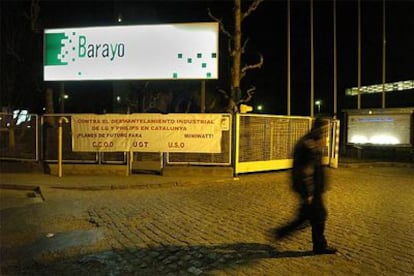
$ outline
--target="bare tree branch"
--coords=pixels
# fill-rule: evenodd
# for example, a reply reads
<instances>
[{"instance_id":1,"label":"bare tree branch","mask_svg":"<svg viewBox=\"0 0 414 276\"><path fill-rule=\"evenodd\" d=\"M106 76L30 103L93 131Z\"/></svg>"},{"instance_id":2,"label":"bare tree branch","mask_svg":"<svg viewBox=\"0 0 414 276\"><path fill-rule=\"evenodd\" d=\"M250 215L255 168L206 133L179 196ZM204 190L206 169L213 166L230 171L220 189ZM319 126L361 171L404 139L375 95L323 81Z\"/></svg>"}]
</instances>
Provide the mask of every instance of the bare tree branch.
<instances>
[{"instance_id":1,"label":"bare tree branch","mask_svg":"<svg viewBox=\"0 0 414 276\"><path fill-rule=\"evenodd\" d=\"M5 40L4 38L6 50L6 54L11 56L18 62L22 62L23 60L17 49L21 38L21 32L19 32L19 29L14 29L14 24L12 21L8 20L5 19L3 23L6 25L5 29L9 31L5 34L6 38Z\"/></svg>"},{"instance_id":2,"label":"bare tree branch","mask_svg":"<svg viewBox=\"0 0 414 276\"><path fill-rule=\"evenodd\" d=\"M208 111L210 111L214 109L216 105L216 98L214 98L210 103L207 108Z\"/></svg>"},{"instance_id":3,"label":"bare tree branch","mask_svg":"<svg viewBox=\"0 0 414 276\"><path fill-rule=\"evenodd\" d=\"M258 53L259 57L260 57L260 61L259 62L255 64L249 65L244 66L241 71L241 79L245 76L247 71L250 70L261 68L264 62L264 59L261 53Z\"/></svg>"},{"instance_id":4,"label":"bare tree branch","mask_svg":"<svg viewBox=\"0 0 414 276\"><path fill-rule=\"evenodd\" d=\"M247 91L247 95L248 93L249 95L254 93L254 92L256 89L256 87L252 85Z\"/></svg>"},{"instance_id":5,"label":"bare tree branch","mask_svg":"<svg viewBox=\"0 0 414 276\"><path fill-rule=\"evenodd\" d=\"M244 52L245 54L245 50L247 47L247 43L249 42L249 38L247 38L244 42L241 50L243 54Z\"/></svg>"},{"instance_id":6,"label":"bare tree branch","mask_svg":"<svg viewBox=\"0 0 414 276\"><path fill-rule=\"evenodd\" d=\"M208 7L208 14L210 17L210 18L219 23L220 29L231 41L233 39L232 35L226 30L223 23L221 19L219 19L212 14L210 9Z\"/></svg>"},{"instance_id":7,"label":"bare tree branch","mask_svg":"<svg viewBox=\"0 0 414 276\"><path fill-rule=\"evenodd\" d=\"M39 23L39 17L40 9L39 0L33 0L31 1L30 16L31 28L33 32L38 33L40 32Z\"/></svg>"},{"instance_id":8,"label":"bare tree branch","mask_svg":"<svg viewBox=\"0 0 414 276\"><path fill-rule=\"evenodd\" d=\"M249 7L245 13L243 13L241 21L242 19L242 21L246 18L254 11L258 8L258 6L265 0L254 0Z\"/></svg>"},{"instance_id":9,"label":"bare tree branch","mask_svg":"<svg viewBox=\"0 0 414 276\"><path fill-rule=\"evenodd\" d=\"M229 55L233 57L235 54L235 53L232 47L232 39L228 39L228 44L227 42L228 49L228 53L231 54Z\"/></svg>"},{"instance_id":10,"label":"bare tree branch","mask_svg":"<svg viewBox=\"0 0 414 276\"><path fill-rule=\"evenodd\" d=\"M26 12L24 12L24 16L30 23L31 29L34 33L38 33L40 32L39 21L39 17L40 9L39 0L31 0L30 7L30 14L29 14Z\"/></svg>"},{"instance_id":11,"label":"bare tree branch","mask_svg":"<svg viewBox=\"0 0 414 276\"><path fill-rule=\"evenodd\" d=\"M252 86L246 91L247 97L244 97L246 98L240 100L240 103L246 103L250 101L251 100L256 89L256 87L254 86Z\"/></svg>"},{"instance_id":12,"label":"bare tree branch","mask_svg":"<svg viewBox=\"0 0 414 276\"><path fill-rule=\"evenodd\" d=\"M224 95L225 99L228 99L229 97L228 92L220 88L217 88L217 91L222 94Z\"/></svg>"},{"instance_id":13,"label":"bare tree branch","mask_svg":"<svg viewBox=\"0 0 414 276\"><path fill-rule=\"evenodd\" d=\"M237 105L234 101L234 100L231 96L229 92L223 89L217 87L216 89L217 91L218 92L223 95L224 99L229 101L229 103L226 108L225 112L231 113L235 111L237 111ZM214 99L214 103L215 105L215 101Z\"/></svg>"},{"instance_id":14,"label":"bare tree branch","mask_svg":"<svg viewBox=\"0 0 414 276\"><path fill-rule=\"evenodd\" d=\"M21 57L15 50L12 46L8 45L6 46L7 48L6 53L11 56L14 57L17 62L21 62L24 60Z\"/></svg>"},{"instance_id":15,"label":"bare tree branch","mask_svg":"<svg viewBox=\"0 0 414 276\"><path fill-rule=\"evenodd\" d=\"M208 14L210 18L219 23L219 26L222 33L226 36L228 40L228 45L227 43L228 49L228 53L232 56L234 56L234 53L232 47L232 42L234 38L233 37L227 29L225 28L223 23L222 20L216 17L212 14L210 9L208 7Z\"/></svg>"}]
</instances>

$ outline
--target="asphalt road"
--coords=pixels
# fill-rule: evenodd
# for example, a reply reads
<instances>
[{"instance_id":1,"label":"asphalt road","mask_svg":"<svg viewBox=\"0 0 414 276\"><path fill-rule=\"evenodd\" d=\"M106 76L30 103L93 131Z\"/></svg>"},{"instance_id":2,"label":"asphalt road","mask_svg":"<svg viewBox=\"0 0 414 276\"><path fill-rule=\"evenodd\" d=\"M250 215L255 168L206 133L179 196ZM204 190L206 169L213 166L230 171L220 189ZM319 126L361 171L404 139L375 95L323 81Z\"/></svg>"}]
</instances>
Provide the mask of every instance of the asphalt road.
<instances>
[{"instance_id":1,"label":"asphalt road","mask_svg":"<svg viewBox=\"0 0 414 276\"><path fill-rule=\"evenodd\" d=\"M285 240L269 240L266 235L267 231L284 223L291 219L297 206L297 199L290 189L289 171L241 175L238 180L208 183L208 176L199 183L193 181L185 185L146 189L128 189L89 191L55 189L48 186L41 187L46 201L27 202L26 198L18 205L2 206L0 211L1 227L1 275L217 275L414 275L414 170L409 167L357 167L351 168L328 169L330 189L325 195L329 214L326 232L329 243L340 251L335 255L312 255L310 227ZM2 189L0 196L2 201L14 197Z\"/></svg>"}]
</instances>

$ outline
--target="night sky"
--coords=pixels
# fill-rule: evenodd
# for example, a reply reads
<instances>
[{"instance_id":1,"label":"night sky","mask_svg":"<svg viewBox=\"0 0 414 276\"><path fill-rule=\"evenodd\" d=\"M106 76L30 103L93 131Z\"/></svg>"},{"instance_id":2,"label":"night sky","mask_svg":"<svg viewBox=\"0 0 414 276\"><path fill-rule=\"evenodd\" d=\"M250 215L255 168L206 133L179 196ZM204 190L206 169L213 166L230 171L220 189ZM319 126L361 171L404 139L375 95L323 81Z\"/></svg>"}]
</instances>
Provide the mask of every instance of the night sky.
<instances>
[{"instance_id":1,"label":"night sky","mask_svg":"<svg viewBox=\"0 0 414 276\"><path fill-rule=\"evenodd\" d=\"M175 23L198 21L202 22L211 21L207 13L207 8L211 9L212 13L226 23L231 24L233 19L232 12L233 1L178 1L156 0L154 1L40 1L40 15L42 28L55 28L117 25L118 14L122 15L123 25ZM249 73L242 83L242 89L254 85L258 89L250 105L264 104L264 113L286 115L287 58L286 25L286 1L266 0L243 23L243 36L250 39L243 62L256 62L258 51L264 55L264 66L260 69ZM393 1L386 2L387 45L386 74L387 82L414 80L414 1ZM309 115L310 75L310 46L309 1L297 1L291 0L291 65L292 115ZM323 101L321 112L329 115L333 115L333 28L332 1L322 1L314 0L315 98ZM345 97L345 88L357 86L357 1L337 0L338 97L338 111L347 108L356 108L355 98ZM362 33L362 85L378 84L382 82L382 1L361 1ZM69 83L66 89L83 90L83 99L99 97L100 93L109 93L112 86L110 82ZM210 86L227 88L229 72L226 40L221 35L220 78ZM391 106L414 106L413 91L386 96ZM2 1L1 17L10 16L9 11L20 12L27 11L29 1ZM362 107L381 108L381 94L362 97ZM2 42L4 39L4 26L2 26ZM72 112L81 112L74 107ZM110 105L109 101L102 105ZM96 105L95 109L102 108Z\"/></svg>"}]
</instances>

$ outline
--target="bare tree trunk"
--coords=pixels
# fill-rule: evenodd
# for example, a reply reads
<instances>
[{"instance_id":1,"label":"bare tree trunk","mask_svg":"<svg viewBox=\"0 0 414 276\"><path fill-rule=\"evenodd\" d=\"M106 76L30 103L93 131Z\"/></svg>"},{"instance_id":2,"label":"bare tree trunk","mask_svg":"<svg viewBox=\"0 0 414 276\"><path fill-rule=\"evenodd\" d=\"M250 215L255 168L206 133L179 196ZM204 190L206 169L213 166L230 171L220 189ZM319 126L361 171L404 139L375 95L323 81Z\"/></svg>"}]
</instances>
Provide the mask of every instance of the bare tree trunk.
<instances>
[{"instance_id":1,"label":"bare tree trunk","mask_svg":"<svg viewBox=\"0 0 414 276\"><path fill-rule=\"evenodd\" d=\"M242 51L241 44L241 40L242 36L241 31L241 0L234 0L234 28L235 26L234 33L234 46L233 51L231 54L233 58L232 79L231 92L231 96L229 101L228 110L233 112L237 111L237 103L240 92L240 77L241 69L240 71L241 51Z\"/></svg>"},{"instance_id":2,"label":"bare tree trunk","mask_svg":"<svg viewBox=\"0 0 414 276\"><path fill-rule=\"evenodd\" d=\"M240 71L241 49L241 0L235 0L235 20L234 24L235 28L234 33L234 47L232 55L233 55L233 62L232 83L232 87L233 89L241 87L240 86Z\"/></svg>"},{"instance_id":3,"label":"bare tree trunk","mask_svg":"<svg viewBox=\"0 0 414 276\"><path fill-rule=\"evenodd\" d=\"M53 89L49 87L47 88L46 89L45 97L46 105L46 114L52 114L56 112L54 112L53 97ZM55 124L53 117L47 116L45 118L45 123L46 123L50 126L54 126Z\"/></svg>"}]
</instances>

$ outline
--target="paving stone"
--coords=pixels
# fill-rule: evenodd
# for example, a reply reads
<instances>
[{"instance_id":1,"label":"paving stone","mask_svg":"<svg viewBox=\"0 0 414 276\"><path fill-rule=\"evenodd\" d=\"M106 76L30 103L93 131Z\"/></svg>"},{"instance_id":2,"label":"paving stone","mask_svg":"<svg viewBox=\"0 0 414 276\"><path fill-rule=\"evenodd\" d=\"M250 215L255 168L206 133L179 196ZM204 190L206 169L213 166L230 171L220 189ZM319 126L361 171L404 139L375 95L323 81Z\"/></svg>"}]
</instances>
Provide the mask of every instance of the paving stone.
<instances>
[{"instance_id":1,"label":"paving stone","mask_svg":"<svg viewBox=\"0 0 414 276\"><path fill-rule=\"evenodd\" d=\"M325 197L329 213L326 230L329 243L339 249L339 254L314 256L309 253L312 248L310 227L282 241L266 239L266 231L293 219L298 201L289 186L289 171L258 174L241 175L237 185L222 183L179 186L162 189L96 191L92 192L59 190L52 193L57 199L62 199L68 207L58 200L47 200L40 206L25 206L16 213L1 211L2 227L2 244L9 253L13 245L10 240L18 241L22 235L35 235L31 229L50 229L51 225L66 231L81 230L71 223L63 224L60 217L82 220L93 229L102 229L104 236L98 247L85 249L85 255L90 249L99 252L115 252L118 259L114 268L93 261L89 262L91 269L101 269L101 274L174 275L203 274L226 275L290 275L294 274L325 275L414 275L414 233L412 226L414 222L414 171L410 168L343 168L328 171L330 187ZM69 260L59 257L70 253L62 249L59 254L44 255L51 261L50 271L60 274L59 270L64 269L65 274L72 274L85 270L76 259L82 256L75 256ZM30 270L23 266L14 266L10 258L3 262L2 254L2 269L8 264L7 271L12 271L14 275L27 274L43 274L44 268L34 267ZM12 223L18 214L21 223L31 227L22 227L17 233ZM73 205L69 205L69 201L77 201L77 215L73 217ZM62 214L55 213L60 207Z\"/></svg>"},{"instance_id":2,"label":"paving stone","mask_svg":"<svg viewBox=\"0 0 414 276\"><path fill-rule=\"evenodd\" d=\"M203 273L203 272L202 270L195 267L191 267L187 269L187 271L194 275L199 275Z\"/></svg>"}]
</instances>

